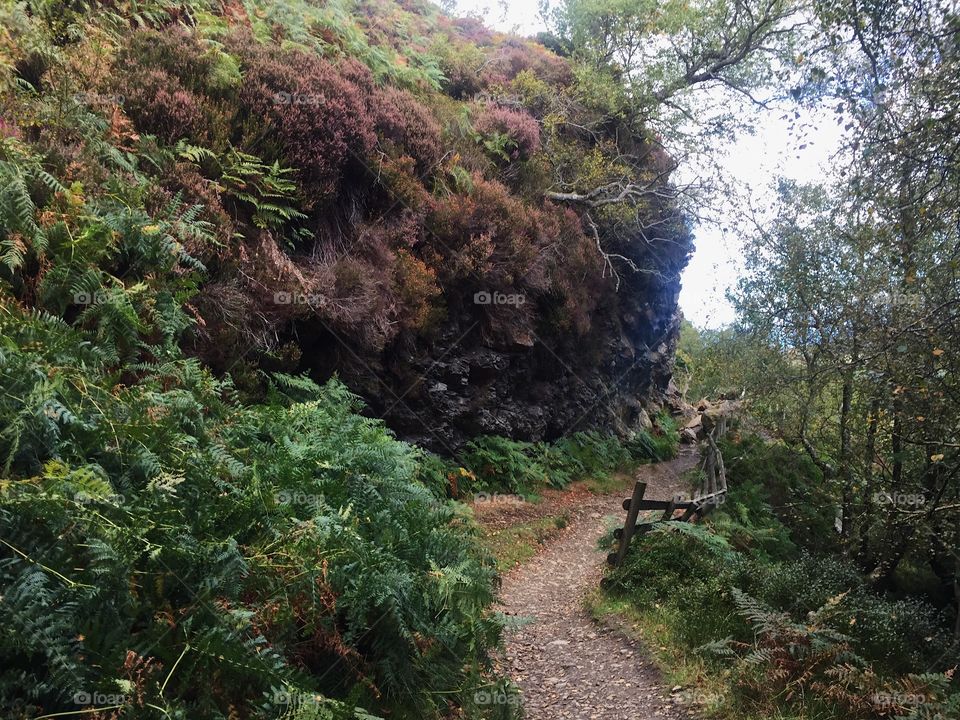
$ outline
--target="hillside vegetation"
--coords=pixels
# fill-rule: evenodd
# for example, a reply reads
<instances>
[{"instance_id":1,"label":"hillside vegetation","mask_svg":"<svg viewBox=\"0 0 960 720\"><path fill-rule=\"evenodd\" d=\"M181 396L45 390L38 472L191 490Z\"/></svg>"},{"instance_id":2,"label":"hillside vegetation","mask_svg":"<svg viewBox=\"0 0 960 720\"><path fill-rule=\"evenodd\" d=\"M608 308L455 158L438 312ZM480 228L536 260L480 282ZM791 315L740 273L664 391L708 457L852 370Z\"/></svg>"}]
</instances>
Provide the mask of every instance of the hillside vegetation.
<instances>
[{"instance_id":1,"label":"hillside vegetation","mask_svg":"<svg viewBox=\"0 0 960 720\"><path fill-rule=\"evenodd\" d=\"M640 122L615 77L556 54L536 42L491 32L474 20L453 20L428 3L292 1L275 3L5 3L3 22L4 279L8 296L121 342L121 360L137 356L138 337L161 335L220 372L229 370L241 391L256 394L261 388L257 370L307 371L323 380L335 371L402 432L447 453L482 431L537 440L583 426L637 423L636 400L620 411L619 396L655 395L667 382L676 317L677 276L691 247L666 180L673 164ZM625 182L636 189L621 202L594 206L577 195ZM602 403L595 398L620 374L624 387Z\"/></svg>"},{"instance_id":2,"label":"hillside vegetation","mask_svg":"<svg viewBox=\"0 0 960 720\"><path fill-rule=\"evenodd\" d=\"M711 683L715 710L728 717L867 718L953 718L960 715L960 413L960 238L958 218L960 111L960 21L955 4L891 1L873 5L837 0L795 4L811 25L794 36L796 76L769 89L788 93L797 124L796 148L830 137L826 123L838 130L823 176L808 184L780 177L762 198L736 204L743 262L740 278L730 295L737 319L729 327L701 332L685 327L679 345L678 380L693 396L740 397L745 416L741 438L726 447L731 493L710 527L686 534L661 533L635 555L621 579L621 599L639 610L684 663ZM678 593L665 558L696 577ZM658 618L648 610L651 599L664 609Z\"/></svg>"},{"instance_id":3,"label":"hillside vegetation","mask_svg":"<svg viewBox=\"0 0 960 720\"><path fill-rule=\"evenodd\" d=\"M564 368L565 360L596 373L608 338L621 338L618 283L631 284L631 303L652 303L628 331L666 348L677 323L673 289L690 245L665 183L671 164L630 114L617 83L532 41L490 32L473 20L452 20L427 2L10 2L0 8L0 556L0 714L6 717L248 718L504 716L516 705L476 707L475 692L510 690L489 665L503 622L489 609L498 583L493 562L480 548L468 511L447 495L484 488L531 491L656 455L657 441L642 433L629 448L602 434L587 433L551 446L490 437L464 442L483 430L537 439L584 425L611 425L613 413ZM463 367L443 370L483 393L442 414L409 378L460 344L474 353ZM485 390L498 375L535 393L560 377L580 400L545 420L519 395L509 415L492 415L509 387ZM625 176L658 192L594 211L547 194L599 186ZM657 259L654 245L625 250L610 229L636 224L638 215L672 226L678 249ZM396 439L332 373L336 371L399 428L458 458L452 464ZM422 408L468 424L430 437L417 421ZM636 369L630 388L655 386L650 366L670 364L667 352ZM653 274L625 278L622 251ZM502 372L505 352L523 367L511 377ZM541 388L528 373L541 367Z\"/></svg>"},{"instance_id":4,"label":"hillside vegetation","mask_svg":"<svg viewBox=\"0 0 960 720\"><path fill-rule=\"evenodd\" d=\"M463 499L473 493L537 494L585 478L607 488L637 463L668 458L693 433L681 395L739 398L746 417L724 448L730 475L730 498L707 525L660 528L640 539L610 579L609 595L684 672L719 692L711 711L733 718L956 717L960 658L960 203L960 19L950 2L819 0L565 0L542 10L549 31L531 39L496 32L419 0L0 0L0 716L232 720L252 718L517 718L518 691L491 661L509 620L494 611L500 568L519 561L567 521L564 515L527 521L485 541ZM709 173L739 135L776 112L801 150L814 120L837 125L838 145L820 185L780 179L763 198L743 198ZM692 249L690 225L716 213L740 240L741 280L731 294L738 321L719 331L680 330L679 278Z\"/></svg>"}]
</instances>

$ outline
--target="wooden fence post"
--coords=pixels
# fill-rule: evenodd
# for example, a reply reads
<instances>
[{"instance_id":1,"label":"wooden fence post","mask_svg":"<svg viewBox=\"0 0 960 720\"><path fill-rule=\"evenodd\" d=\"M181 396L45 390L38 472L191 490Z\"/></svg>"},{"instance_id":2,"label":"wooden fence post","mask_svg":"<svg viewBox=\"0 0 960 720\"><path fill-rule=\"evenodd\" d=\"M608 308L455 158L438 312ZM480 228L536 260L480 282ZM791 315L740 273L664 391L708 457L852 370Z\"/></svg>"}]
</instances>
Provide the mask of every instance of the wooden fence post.
<instances>
[{"instance_id":1,"label":"wooden fence post","mask_svg":"<svg viewBox=\"0 0 960 720\"><path fill-rule=\"evenodd\" d=\"M625 525L622 530L621 534L619 547L616 553L611 553L608 557L608 562L614 566L618 566L622 561L625 555L636 526L636 522L639 512L639 507L646 489L646 483L638 480L635 484L629 506Z\"/></svg>"}]
</instances>

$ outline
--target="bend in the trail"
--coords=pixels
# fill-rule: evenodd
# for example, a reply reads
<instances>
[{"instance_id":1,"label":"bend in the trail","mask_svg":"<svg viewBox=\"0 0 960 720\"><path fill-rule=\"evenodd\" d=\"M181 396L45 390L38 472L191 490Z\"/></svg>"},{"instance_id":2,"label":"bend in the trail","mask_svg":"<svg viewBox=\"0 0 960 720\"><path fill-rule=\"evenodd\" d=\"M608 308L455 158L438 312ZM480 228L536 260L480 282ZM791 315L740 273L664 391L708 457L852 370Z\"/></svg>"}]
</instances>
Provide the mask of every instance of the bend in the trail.
<instances>
[{"instance_id":1,"label":"bend in the trail","mask_svg":"<svg viewBox=\"0 0 960 720\"><path fill-rule=\"evenodd\" d=\"M618 631L595 623L584 608L584 595L598 585L606 555L596 547L604 531L603 516L624 514L620 504L625 496L621 491L614 495L583 495L582 503L570 509L571 519L567 528L536 557L505 575L501 595L501 611L518 618L520 626L507 632L503 670L521 687L526 717L531 720L580 719L604 719L689 718L686 709L674 702L643 647ZM640 467L638 478L647 481L646 498L667 499L688 490L681 475L696 464L698 458L693 450L687 450L673 461Z\"/></svg>"}]
</instances>

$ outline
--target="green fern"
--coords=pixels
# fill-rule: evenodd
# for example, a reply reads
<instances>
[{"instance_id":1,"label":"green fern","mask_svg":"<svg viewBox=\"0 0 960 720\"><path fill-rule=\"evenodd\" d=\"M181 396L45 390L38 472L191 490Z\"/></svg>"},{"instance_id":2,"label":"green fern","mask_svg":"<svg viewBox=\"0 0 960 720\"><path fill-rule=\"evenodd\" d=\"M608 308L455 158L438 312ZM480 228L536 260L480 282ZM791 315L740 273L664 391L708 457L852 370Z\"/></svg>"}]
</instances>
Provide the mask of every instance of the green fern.
<instances>
[{"instance_id":1,"label":"green fern","mask_svg":"<svg viewBox=\"0 0 960 720\"><path fill-rule=\"evenodd\" d=\"M237 405L229 380L215 380L195 359L124 364L126 384L118 386L111 368L116 359L93 342L99 323L84 332L54 317L0 304L0 381L8 392L0 400L0 449L13 483L0 484L0 535L16 551L0 552L1 621L23 639L0 644L0 662L11 671L0 674L0 698L47 711L68 710L77 687L106 688L129 663L162 662L165 675L137 687L148 701L170 713L226 717L224 698L196 678L218 677L233 703L262 718L293 710L264 703L273 687L303 688L340 716L366 717L355 706L384 708L393 717L434 717L447 708L447 697L468 699L489 665L488 652L498 637L500 622L486 614L494 588L493 563L478 555L469 530L452 522L456 513L416 481L419 454L393 438L379 422L358 415L359 401L337 382L320 387L305 378L276 375L268 405ZM314 674L304 670L304 651L318 664ZM149 657L129 656L128 648L149 648ZM169 616L182 618L171 632ZM336 679L323 669L337 666Z\"/></svg>"},{"instance_id":2,"label":"green fern","mask_svg":"<svg viewBox=\"0 0 960 720\"><path fill-rule=\"evenodd\" d=\"M297 183L293 179L294 169L281 167L279 163L266 164L257 156L242 152L232 147L222 156L217 156L212 150L180 142L176 150L180 158L188 160L196 165L210 168L222 190L249 211L251 222L257 227L278 231L292 243L307 232L297 224L308 216L297 208L302 203Z\"/></svg>"},{"instance_id":3,"label":"green fern","mask_svg":"<svg viewBox=\"0 0 960 720\"><path fill-rule=\"evenodd\" d=\"M656 522L651 529L651 533L676 533L695 540L711 550L722 558L729 559L733 557L736 552L724 537L713 532L708 526L685 522L668 522Z\"/></svg>"},{"instance_id":4,"label":"green fern","mask_svg":"<svg viewBox=\"0 0 960 720\"><path fill-rule=\"evenodd\" d=\"M10 272L21 268L29 252L38 257L48 248L47 234L37 223L37 207L34 200L34 192L41 190L50 193L65 192L65 188L51 175L42 168L38 158L30 153L20 142L13 138L0 138L0 261Z\"/></svg>"}]
</instances>

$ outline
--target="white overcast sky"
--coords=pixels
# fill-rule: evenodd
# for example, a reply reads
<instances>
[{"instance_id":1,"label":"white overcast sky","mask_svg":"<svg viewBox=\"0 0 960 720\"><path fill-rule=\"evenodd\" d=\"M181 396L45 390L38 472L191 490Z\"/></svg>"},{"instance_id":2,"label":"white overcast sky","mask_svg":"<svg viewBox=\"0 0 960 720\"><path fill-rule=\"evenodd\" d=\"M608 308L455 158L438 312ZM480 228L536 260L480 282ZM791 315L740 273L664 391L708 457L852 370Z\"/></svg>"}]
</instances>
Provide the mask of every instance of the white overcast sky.
<instances>
[{"instance_id":1,"label":"white overcast sky","mask_svg":"<svg viewBox=\"0 0 960 720\"><path fill-rule=\"evenodd\" d=\"M765 198L772 197L770 190L775 177L784 176L803 182L813 182L824 179L829 173L829 156L839 143L840 133L833 119L819 123L805 113L803 120L816 126L801 139L791 134L788 121L784 120L782 110L764 113L758 120L755 134L742 136L728 151L722 164L729 176L747 189L755 205L762 207ZM722 232L717 226L700 224L694 227L696 249L683 275L680 305L686 317L699 327L719 327L734 320L734 312L725 293L739 278L742 241L736 231ZM488 27L529 36L546 28L540 18L537 0L455 0L458 14L481 15Z\"/></svg>"}]
</instances>

